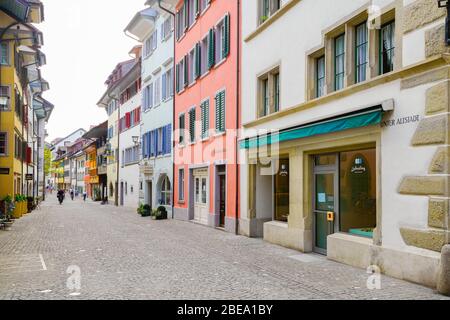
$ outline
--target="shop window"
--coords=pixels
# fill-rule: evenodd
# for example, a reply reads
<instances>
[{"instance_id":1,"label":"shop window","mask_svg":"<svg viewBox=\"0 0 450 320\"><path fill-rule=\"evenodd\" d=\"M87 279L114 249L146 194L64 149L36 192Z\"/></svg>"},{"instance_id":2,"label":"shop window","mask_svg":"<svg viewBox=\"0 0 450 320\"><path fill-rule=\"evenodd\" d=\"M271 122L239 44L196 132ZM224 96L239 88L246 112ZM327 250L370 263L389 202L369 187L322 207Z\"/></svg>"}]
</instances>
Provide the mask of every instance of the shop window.
<instances>
[{"instance_id":1,"label":"shop window","mask_svg":"<svg viewBox=\"0 0 450 320\"><path fill-rule=\"evenodd\" d=\"M361 236L372 237L373 230L376 226L376 152L375 149L364 150L345 152L340 153L340 231Z\"/></svg>"},{"instance_id":2,"label":"shop window","mask_svg":"<svg viewBox=\"0 0 450 320\"><path fill-rule=\"evenodd\" d=\"M287 222L289 214L289 158L279 159L278 171L274 178L274 202L275 206L274 219L277 221Z\"/></svg>"}]
</instances>

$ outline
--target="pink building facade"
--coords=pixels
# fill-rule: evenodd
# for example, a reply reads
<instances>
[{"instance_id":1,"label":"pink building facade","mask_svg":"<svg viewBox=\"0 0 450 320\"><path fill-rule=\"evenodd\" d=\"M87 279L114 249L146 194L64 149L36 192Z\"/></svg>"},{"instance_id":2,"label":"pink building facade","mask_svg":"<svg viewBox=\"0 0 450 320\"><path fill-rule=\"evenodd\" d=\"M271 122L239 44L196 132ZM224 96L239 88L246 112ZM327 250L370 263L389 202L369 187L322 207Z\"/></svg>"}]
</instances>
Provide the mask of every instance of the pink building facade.
<instances>
[{"instance_id":1,"label":"pink building facade","mask_svg":"<svg viewBox=\"0 0 450 320\"><path fill-rule=\"evenodd\" d=\"M174 196L174 216L178 219L192 221L217 228L223 228L229 232L236 232L239 215L239 192L237 184L239 172L237 161L237 130L240 126L239 117L239 79L238 75L240 63L239 54L239 0L184 0L177 3L175 25L176 41L175 48L176 82L174 150L175 173Z\"/></svg>"}]
</instances>

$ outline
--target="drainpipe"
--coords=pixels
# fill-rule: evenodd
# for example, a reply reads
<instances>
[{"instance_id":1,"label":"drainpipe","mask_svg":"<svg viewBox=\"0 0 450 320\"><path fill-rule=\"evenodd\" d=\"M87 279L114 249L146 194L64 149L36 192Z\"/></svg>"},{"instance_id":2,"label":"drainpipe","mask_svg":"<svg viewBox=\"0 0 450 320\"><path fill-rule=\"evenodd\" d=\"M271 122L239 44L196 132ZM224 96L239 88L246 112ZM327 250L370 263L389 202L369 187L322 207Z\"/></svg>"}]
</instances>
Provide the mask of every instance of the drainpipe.
<instances>
[{"instance_id":1,"label":"drainpipe","mask_svg":"<svg viewBox=\"0 0 450 320\"><path fill-rule=\"evenodd\" d=\"M175 19L175 13L163 7L160 0L158 0L158 4L159 8L169 14L173 17L174 29L173 40L174 44L173 51L173 65L172 69L173 79L173 100L172 115L173 113L172 122L172 133L174 132L175 126L175 100L176 96L175 91L176 86L175 67L176 40L175 29L176 22ZM175 142L175 138L172 134L172 172L172 219L174 219L174 212L175 196L174 198L175 190L175 167L174 156Z\"/></svg>"},{"instance_id":2,"label":"drainpipe","mask_svg":"<svg viewBox=\"0 0 450 320\"><path fill-rule=\"evenodd\" d=\"M236 84L237 88L236 93L236 128L238 134L240 127L240 65L241 61L240 54L240 28L241 22L240 24L241 15L240 0L237 0L237 65ZM236 182L236 196L235 203L236 201L235 216L236 220L235 227L235 234L239 236L239 195L240 191L239 174L240 167L239 162L239 137L237 133L236 135Z\"/></svg>"},{"instance_id":3,"label":"drainpipe","mask_svg":"<svg viewBox=\"0 0 450 320\"><path fill-rule=\"evenodd\" d=\"M120 104L120 100L117 99L108 94L108 96L111 100L115 100L118 104L117 111L118 109L118 122L117 143L117 150L118 148L116 163L117 161L117 165L116 169L117 173L116 178L116 182L117 186L115 186L115 206L119 208L119 180L120 160L120 113L120 109L121 105ZM115 152L116 150L112 151Z\"/></svg>"}]
</instances>

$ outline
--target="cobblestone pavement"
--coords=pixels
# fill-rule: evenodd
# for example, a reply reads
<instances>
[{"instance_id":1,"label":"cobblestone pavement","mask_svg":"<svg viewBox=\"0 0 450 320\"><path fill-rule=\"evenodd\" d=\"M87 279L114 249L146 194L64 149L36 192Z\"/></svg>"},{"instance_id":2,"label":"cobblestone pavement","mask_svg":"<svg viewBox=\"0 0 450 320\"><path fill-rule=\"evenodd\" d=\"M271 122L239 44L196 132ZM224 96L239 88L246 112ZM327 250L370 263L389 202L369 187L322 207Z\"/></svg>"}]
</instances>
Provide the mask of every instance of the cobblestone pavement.
<instances>
[{"instance_id":1,"label":"cobblestone pavement","mask_svg":"<svg viewBox=\"0 0 450 320\"><path fill-rule=\"evenodd\" d=\"M0 299L330 299L446 299L429 288L382 276L382 290L368 290L366 284L368 276L365 271L329 261L320 255L304 254L267 243L259 239L249 239L191 223L178 221L154 221L138 216L133 210L123 209L87 202L66 200L62 206L57 205L54 194L41 209L18 220L10 231L0 231ZM76 266L81 272L81 289L77 290L72 277L67 271L76 272Z\"/></svg>"}]
</instances>

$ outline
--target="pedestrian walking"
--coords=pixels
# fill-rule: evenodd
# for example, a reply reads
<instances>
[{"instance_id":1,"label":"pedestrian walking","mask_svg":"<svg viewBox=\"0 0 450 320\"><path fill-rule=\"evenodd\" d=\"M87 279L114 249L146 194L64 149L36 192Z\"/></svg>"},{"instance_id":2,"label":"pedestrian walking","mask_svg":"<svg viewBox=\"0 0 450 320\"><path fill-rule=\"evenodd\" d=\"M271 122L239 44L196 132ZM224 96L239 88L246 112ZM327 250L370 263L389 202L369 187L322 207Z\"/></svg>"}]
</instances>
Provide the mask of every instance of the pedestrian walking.
<instances>
[{"instance_id":1,"label":"pedestrian walking","mask_svg":"<svg viewBox=\"0 0 450 320\"><path fill-rule=\"evenodd\" d=\"M83 201L86 201L87 195L86 191L84 191L83 194Z\"/></svg>"},{"instance_id":2,"label":"pedestrian walking","mask_svg":"<svg viewBox=\"0 0 450 320\"><path fill-rule=\"evenodd\" d=\"M70 189L70 194L72 202L74 199L74 190L72 189Z\"/></svg>"}]
</instances>

